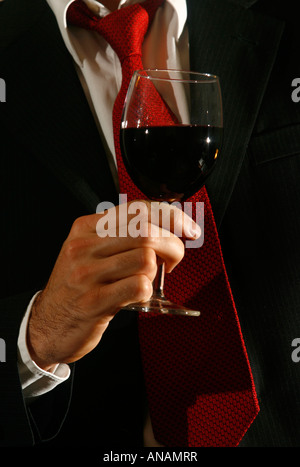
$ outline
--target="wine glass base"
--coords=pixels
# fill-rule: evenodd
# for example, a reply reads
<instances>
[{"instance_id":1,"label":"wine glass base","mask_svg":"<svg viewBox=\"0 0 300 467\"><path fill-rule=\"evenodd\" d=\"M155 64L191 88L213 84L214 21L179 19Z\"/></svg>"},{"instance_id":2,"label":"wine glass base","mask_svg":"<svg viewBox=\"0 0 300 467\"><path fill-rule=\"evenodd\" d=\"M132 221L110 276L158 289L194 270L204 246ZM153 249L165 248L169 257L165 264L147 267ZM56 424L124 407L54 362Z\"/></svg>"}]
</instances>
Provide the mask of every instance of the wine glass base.
<instances>
[{"instance_id":1,"label":"wine glass base","mask_svg":"<svg viewBox=\"0 0 300 467\"><path fill-rule=\"evenodd\" d=\"M192 316L200 316L200 311L194 310L175 304L168 300L164 298L151 298L149 301L141 303L134 303L127 306L122 309L124 309L142 312L152 312L157 313L177 315Z\"/></svg>"}]
</instances>

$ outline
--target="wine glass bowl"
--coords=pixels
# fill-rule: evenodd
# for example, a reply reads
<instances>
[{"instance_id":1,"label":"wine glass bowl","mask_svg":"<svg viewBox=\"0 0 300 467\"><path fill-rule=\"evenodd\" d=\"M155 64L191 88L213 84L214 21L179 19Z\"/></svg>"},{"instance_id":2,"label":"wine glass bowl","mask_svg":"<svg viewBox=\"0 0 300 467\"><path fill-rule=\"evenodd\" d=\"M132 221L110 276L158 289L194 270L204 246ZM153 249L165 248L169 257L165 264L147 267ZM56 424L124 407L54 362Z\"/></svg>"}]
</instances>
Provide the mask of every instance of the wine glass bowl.
<instances>
[{"instance_id":1,"label":"wine glass bowl","mask_svg":"<svg viewBox=\"0 0 300 467\"><path fill-rule=\"evenodd\" d=\"M172 202L177 201L182 202L200 190L218 160L222 143L223 129L222 100L219 78L213 75L179 70L138 70L134 74L130 83L124 105L120 133L120 146L125 167L133 182L149 200ZM153 290L155 297L146 304L135 304L129 308L144 311L157 311L162 313L183 314L189 316L197 316L201 313L197 310L189 310L179 305L170 304L163 295L163 273L161 269Z\"/></svg>"}]
</instances>

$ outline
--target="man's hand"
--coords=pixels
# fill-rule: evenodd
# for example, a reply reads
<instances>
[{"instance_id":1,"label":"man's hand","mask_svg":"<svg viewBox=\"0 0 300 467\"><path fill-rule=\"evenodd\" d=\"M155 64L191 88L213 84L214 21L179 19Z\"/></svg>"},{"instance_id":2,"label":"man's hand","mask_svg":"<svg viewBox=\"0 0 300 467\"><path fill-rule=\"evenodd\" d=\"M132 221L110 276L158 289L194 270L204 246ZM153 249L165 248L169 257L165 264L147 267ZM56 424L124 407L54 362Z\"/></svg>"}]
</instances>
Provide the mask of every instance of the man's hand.
<instances>
[{"instance_id":1,"label":"man's hand","mask_svg":"<svg viewBox=\"0 0 300 467\"><path fill-rule=\"evenodd\" d=\"M93 349L99 342L110 321L121 308L131 303L149 300L152 294L152 285L157 269L157 256L166 263L166 272L171 272L184 256L184 244L173 232L182 231L185 238L196 238L198 226L181 210L165 205L164 209L169 210L172 219L170 231L163 230L161 220L154 225L150 218L150 203L145 201L142 226L147 235L138 237L113 235L101 238L96 234L97 223L105 213L86 216L79 218L75 221L67 238L63 245L47 285L34 302L28 328L27 341L31 356L38 366L48 371L58 363L68 363L78 360ZM124 226L119 225L118 214L120 207L116 207L117 232L122 228L124 233ZM127 224L132 220L133 216L129 214L126 220Z\"/></svg>"}]
</instances>

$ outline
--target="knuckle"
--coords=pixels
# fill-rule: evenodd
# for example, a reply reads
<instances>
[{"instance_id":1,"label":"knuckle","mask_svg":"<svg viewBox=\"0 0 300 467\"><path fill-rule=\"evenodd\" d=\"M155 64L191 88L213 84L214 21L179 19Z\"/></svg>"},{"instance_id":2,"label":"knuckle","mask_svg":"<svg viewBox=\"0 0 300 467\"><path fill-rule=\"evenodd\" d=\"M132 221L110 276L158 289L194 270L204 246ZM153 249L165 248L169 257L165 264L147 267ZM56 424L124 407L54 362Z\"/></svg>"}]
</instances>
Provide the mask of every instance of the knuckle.
<instances>
[{"instance_id":1,"label":"knuckle","mask_svg":"<svg viewBox=\"0 0 300 467\"><path fill-rule=\"evenodd\" d=\"M148 300L151 297L152 293L152 284L148 277L142 274L137 276L134 282L134 288L135 288L134 292L135 300L138 301Z\"/></svg>"},{"instance_id":2,"label":"knuckle","mask_svg":"<svg viewBox=\"0 0 300 467\"><path fill-rule=\"evenodd\" d=\"M176 252L178 260L178 262L182 260L185 254L185 249L184 244L181 239L177 238L178 237L173 237L174 241L174 247L173 251ZM175 245L176 243L176 247Z\"/></svg>"},{"instance_id":3,"label":"knuckle","mask_svg":"<svg viewBox=\"0 0 300 467\"><path fill-rule=\"evenodd\" d=\"M143 248L150 248L155 249L158 239L158 235L156 235L156 231L155 226L154 226L148 222L144 224L143 229L143 235L139 238L140 246Z\"/></svg>"},{"instance_id":4,"label":"knuckle","mask_svg":"<svg viewBox=\"0 0 300 467\"><path fill-rule=\"evenodd\" d=\"M81 231L82 227L84 223L85 216L82 216L75 219L72 225L71 232L74 234L76 234Z\"/></svg>"},{"instance_id":5,"label":"knuckle","mask_svg":"<svg viewBox=\"0 0 300 467\"><path fill-rule=\"evenodd\" d=\"M156 255L154 250L150 248L142 248L139 253L139 259L141 270L145 272L146 273L154 273L152 272L156 270Z\"/></svg>"},{"instance_id":6,"label":"knuckle","mask_svg":"<svg viewBox=\"0 0 300 467\"><path fill-rule=\"evenodd\" d=\"M65 242L64 247L64 254L67 259L68 260L73 261L77 259L80 255L82 251L83 246L82 244L82 240L78 238L72 238Z\"/></svg>"},{"instance_id":7,"label":"knuckle","mask_svg":"<svg viewBox=\"0 0 300 467\"><path fill-rule=\"evenodd\" d=\"M185 253L185 248L184 244L182 240L176 237L174 237L174 242L175 240L178 246L178 251L181 258L183 258L183 257Z\"/></svg>"}]
</instances>

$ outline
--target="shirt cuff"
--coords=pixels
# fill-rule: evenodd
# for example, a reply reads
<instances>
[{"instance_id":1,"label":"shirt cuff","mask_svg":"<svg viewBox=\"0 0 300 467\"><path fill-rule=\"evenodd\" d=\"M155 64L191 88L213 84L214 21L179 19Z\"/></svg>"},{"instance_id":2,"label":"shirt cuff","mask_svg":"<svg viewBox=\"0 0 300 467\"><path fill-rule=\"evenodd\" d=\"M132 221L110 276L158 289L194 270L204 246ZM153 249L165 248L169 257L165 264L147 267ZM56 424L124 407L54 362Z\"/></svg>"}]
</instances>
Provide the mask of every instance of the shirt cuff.
<instances>
[{"instance_id":1,"label":"shirt cuff","mask_svg":"<svg viewBox=\"0 0 300 467\"><path fill-rule=\"evenodd\" d=\"M18 342L18 365L20 380L24 398L27 399L34 397L40 396L50 391L69 378L71 372L69 366L66 364L57 364L52 373L42 369L32 360L26 342L27 328L32 306L36 296L41 292L37 292L32 298L28 306L20 327Z\"/></svg>"}]
</instances>

